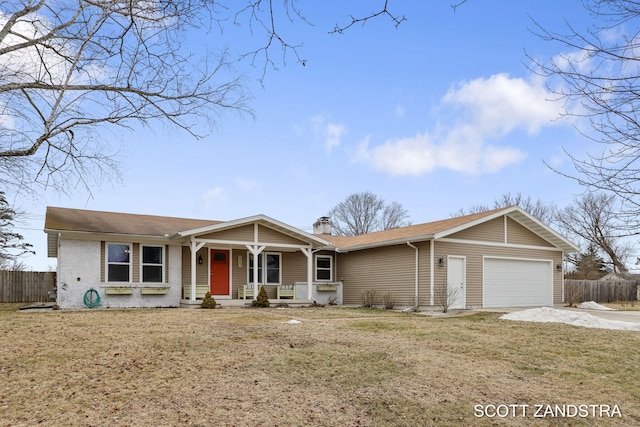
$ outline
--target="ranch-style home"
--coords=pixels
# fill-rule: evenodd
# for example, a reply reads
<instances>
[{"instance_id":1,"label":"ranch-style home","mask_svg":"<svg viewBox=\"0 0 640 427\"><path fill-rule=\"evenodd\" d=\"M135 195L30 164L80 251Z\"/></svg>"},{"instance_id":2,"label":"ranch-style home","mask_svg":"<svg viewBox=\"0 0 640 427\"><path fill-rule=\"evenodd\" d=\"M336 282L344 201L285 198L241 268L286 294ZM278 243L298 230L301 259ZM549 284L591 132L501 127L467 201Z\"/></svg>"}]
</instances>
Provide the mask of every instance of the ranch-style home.
<instances>
[{"instance_id":1,"label":"ranch-style home","mask_svg":"<svg viewBox=\"0 0 640 427\"><path fill-rule=\"evenodd\" d=\"M360 304L365 291L374 291L380 304L384 293L391 292L398 306L440 306L444 300L450 308L472 308L546 306L561 303L563 299L563 253L579 250L576 246L520 208L516 206L351 237L332 235L330 219L322 216L314 225L314 233L309 233L264 215L259 215L227 221L218 221L47 207L45 229L48 236L48 256L57 258L57 304L62 308L79 308L96 305L97 299L101 307L174 307L199 305L207 291L223 306L247 304L258 295L256 290L263 286L272 302Z\"/></svg>"}]
</instances>

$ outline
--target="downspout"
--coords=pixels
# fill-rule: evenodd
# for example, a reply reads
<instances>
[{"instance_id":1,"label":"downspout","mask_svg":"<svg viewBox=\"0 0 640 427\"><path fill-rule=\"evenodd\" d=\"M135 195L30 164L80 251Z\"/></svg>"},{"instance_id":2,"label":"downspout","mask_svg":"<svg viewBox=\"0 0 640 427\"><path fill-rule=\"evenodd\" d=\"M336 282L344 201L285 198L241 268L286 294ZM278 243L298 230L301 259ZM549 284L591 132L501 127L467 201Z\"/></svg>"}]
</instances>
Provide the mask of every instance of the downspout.
<instances>
[{"instance_id":1,"label":"downspout","mask_svg":"<svg viewBox=\"0 0 640 427\"><path fill-rule=\"evenodd\" d=\"M415 295L414 299L415 307L419 307L419 249L408 241L407 240L407 245L412 248L415 249Z\"/></svg>"},{"instance_id":2,"label":"downspout","mask_svg":"<svg viewBox=\"0 0 640 427\"><path fill-rule=\"evenodd\" d=\"M565 289L564 268L564 262L565 258L564 255L564 251L561 251L561 260L562 270L560 271L561 277L561 290L562 294L561 301L563 304L565 301ZM552 305L553 303L554 285L553 276L552 277ZM553 269L553 264L552 266L552 271Z\"/></svg>"},{"instance_id":3,"label":"downspout","mask_svg":"<svg viewBox=\"0 0 640 427\"><path fill-rule=\"evenodd\" d=\"M434 249L435 243L435 239L430 239L430 268L429 266L430 273L430 305L433 306L434 304L435 277L434 272L435 248Z\"/></svg>"}]
</instances>

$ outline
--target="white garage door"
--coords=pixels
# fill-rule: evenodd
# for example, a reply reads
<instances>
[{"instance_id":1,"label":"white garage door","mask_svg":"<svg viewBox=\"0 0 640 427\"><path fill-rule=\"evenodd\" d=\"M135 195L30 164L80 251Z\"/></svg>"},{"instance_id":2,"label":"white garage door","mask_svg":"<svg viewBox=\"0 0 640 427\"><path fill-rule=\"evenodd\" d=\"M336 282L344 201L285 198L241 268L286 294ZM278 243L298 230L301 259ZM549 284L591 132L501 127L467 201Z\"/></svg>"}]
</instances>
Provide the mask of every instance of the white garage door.
<instances>
[{"instance_id":1,"label":"white garage door","mask_svg":"<svg viewBox=\"0 0 640 427\"><path fill-rule=\"evenodd\" d=\"M485 308L498 307L512 307L545 306L552 305L552 263L548 261L540 261L494 258L484 258L484 286L483 299Z\"/></svg>"}]
</instances>

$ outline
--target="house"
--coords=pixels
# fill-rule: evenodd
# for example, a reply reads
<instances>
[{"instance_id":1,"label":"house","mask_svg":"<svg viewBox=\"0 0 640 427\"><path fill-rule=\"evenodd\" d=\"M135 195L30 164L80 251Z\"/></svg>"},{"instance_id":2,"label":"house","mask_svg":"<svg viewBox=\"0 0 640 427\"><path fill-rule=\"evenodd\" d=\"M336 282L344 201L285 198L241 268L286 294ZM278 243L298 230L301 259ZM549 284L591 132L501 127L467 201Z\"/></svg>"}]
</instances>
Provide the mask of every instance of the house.
<instances>
[{"instance_id":1,"label":"house","mask_svg":"<svg viewBox=\"0 0 640 427\"><path fill-rule=\"evenodd\" d=\"M99 297L104 307L174 307L198 304L208 290L223 305L243 304L257 295L254 291L263 285L272 301L287 298L299 303L329 302L360 305L363 291L392 292L398 305L438 305L447 297L449 308L540 306L561 303L563 295L563 253L578 250L572 243L518 207L511 207L465 216L351 237L332 235L328 217L319 218L311 234L264 215L225 221L202 220L48 207L44 229L48 236L48 256L58 258L58 305L63 308L85 307L87 295Z\"/></svg>"}]
</instances>

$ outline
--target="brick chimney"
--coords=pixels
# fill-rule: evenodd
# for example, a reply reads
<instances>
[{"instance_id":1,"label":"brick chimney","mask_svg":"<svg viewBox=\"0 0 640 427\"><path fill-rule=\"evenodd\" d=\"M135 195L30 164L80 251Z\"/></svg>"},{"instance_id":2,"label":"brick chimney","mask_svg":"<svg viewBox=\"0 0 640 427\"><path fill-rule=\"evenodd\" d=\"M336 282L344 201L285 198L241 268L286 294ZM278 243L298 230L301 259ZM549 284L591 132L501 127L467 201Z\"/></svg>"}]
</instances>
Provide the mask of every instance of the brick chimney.
<instances>
[{"instance_id":1,"label":"brick chimney","mask_svg":"<svg viewBox=\"0 0 640 427\"><path fill-rule=\"evenodd\" d=\"M323 216L318 219L313 225L313 234L319 234L332 235L332 225L329 216Z\"/></svg>"}]
</instances>

